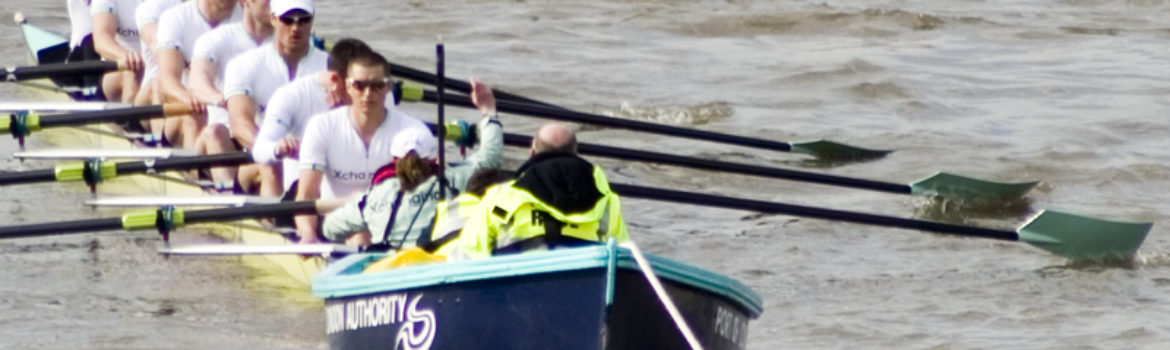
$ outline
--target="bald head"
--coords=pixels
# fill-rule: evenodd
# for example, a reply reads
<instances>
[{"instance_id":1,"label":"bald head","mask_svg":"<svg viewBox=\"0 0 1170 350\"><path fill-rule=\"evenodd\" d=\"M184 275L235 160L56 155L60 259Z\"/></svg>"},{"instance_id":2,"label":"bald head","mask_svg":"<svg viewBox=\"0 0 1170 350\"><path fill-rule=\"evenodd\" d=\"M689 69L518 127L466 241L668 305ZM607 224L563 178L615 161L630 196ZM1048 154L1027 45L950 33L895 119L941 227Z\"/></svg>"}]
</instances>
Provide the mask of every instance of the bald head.
<instances>
[{"instance_id":1,"label":"bald head","mask_svg":"<svg viewBox=\"0 0 1170 350\"><path fill-rule=\"evenodd\" d=\"M538 129L534 138L531 150L532 154L549 153L554 153L577 154L577 142L574 133L562 124L551 123L553 124L547 124Z\"/></svg>"}]
</instances>

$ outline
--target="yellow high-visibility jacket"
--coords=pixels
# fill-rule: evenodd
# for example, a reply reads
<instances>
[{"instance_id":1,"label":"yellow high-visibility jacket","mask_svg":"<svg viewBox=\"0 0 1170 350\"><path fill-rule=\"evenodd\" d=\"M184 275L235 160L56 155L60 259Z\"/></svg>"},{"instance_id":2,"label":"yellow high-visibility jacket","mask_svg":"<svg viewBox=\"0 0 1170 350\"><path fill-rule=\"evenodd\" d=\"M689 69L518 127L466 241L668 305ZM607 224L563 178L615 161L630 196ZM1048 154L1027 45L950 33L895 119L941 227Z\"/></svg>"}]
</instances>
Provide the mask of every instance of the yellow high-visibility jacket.
<instances>
[{"instance_id":1,"label":"yellow high-visibility jacket","mask_svg":"<svg viewBox=\"0 0 1170 350\"><path fill-rule=\"evenodd\" d=\"M451 254L454 260L484 258L492 255L542 250L558 246L570 246L593 242L603 242L612 237L620 242L630 239L621 212L620 199L610 188L603 170L574 155L554 154L535 156L519 170L519 179L490 188L470 216Z\"/></svg>"}]
</instances>

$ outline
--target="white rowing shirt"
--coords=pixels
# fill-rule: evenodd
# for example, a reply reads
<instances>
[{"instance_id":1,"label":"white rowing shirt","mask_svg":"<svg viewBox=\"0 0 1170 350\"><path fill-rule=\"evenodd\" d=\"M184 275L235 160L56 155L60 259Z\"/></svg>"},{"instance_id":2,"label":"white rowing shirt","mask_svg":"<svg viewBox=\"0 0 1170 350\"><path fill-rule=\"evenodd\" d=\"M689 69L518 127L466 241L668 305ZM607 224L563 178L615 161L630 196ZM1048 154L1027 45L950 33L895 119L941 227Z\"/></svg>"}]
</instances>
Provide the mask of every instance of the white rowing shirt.
<instances>
[{"instance_id":1,"label":"white rowing shirt","mask_svg":"<svg viewBox=\"0 0 1170 350\"><path fill-rule=\"evenodd\" d=\"M78 47L85 37L91 34L93 29L92 18L87 0L67 0L67 9L71 24L70 49Z\"/></svg>"},{"instance_id":2,"label":"white rowing shirt","mask_svg":"<svg viewBox=\"0 0 1170 350\"><path fill-rule=\"evenodd\" d=\"M295 73L290 77L288 67L276 49L272 41L250 50L232 59L227 65L224 77L223 91L225 100L241 95L251 97L257 107L257 120L261 120L270 99L277 89L298 77L314 75L325 70L328 56L325 52L314 47L310 47L306 55L297 63Z\"/></svg>"},{"instance_id":3,"label":"white rowing shirt","mask_svg":"<svg viewBox=\"0 0 1170 350\"><path fill-rule=\"evenodd\" d=\"M90 5L91 13L92 16L107 13L113 14L116 19L115 40L120 45L126 50L140 52L142 51L138 28L136 21L136 9L143 0L93 0Z\"/></svg>"},{"instance_id":4,"label":"white rowing shirt","mask_svg":"<svg viewBox=\"0 0 1170 350\"><path fill-rule=\"evenodd\" d=\"M222 90L225 71L228 63L231 59L247 51L260 46L246 30L242 22L237 22L217 27L196 40L193 50L192 61L202 59L210 60L216 67L216 74L215 87Z\"/></svg>"},{"instance_id":5,"label":"white rowing shirt","mask_svg":"<svg viewBox=\"0 0 1170 350\"><path fill-rule=\"evenodd\" d=\"M192 57L196 40L201 36L215 28L205 20L205 16L198 9L198 1L188 1L188 2L175 6L165 11L158 20L155 52L170 49L176 49L180 51L185 61L189 63ZM216 24L216 26L240 22L243 12L238 3L235 3L231 16Z\"/></svg>"},{"instance_id":6,"label":"white rowing shirt","mask_svg":"<svg viewBox=\"0 0 1170 350\"><path fill-rule=\"evenodd\" d=\"M195 43L191 60L207 59L216 66L214 85L216 89L223 91L227 64L230 60L250 50L260 46L245 29L242 21L217 27L198 38ZM230 125L230 117L226 109L216 106L208 106L208 123Z\"/></svg>"},{"instance_id":7,"label":"white rowing shirt","mask_svg":"<svg viewBox=\"0 0 1170 350\"><path fill-rule=\"evenodd\" d=\"M150 24L157 23L162 13L171 8L182 3L182 0L147 0L139 4L135 12L136 27L141 34L144 27ZM145 72L142 81L143 87L151 81L157 75L158 69L157 65L154 59L154 48L148 47L146 43L140 40L140 44L144 49L142 51L145 64Z\"/></svg>"},{"instance_id":8,"label":"white rowing shirt","mask_svg":"<svg viewBox=\"0 0 1170 350\"><path fill-rule=\"evenodd\" d=\"M326 112L333 107L327 103L327 92L320 82L320 73L300 77L276 90L267 106L264 119L252 148L253 159L258 163L273 164L280 160L275 157L276 144L289 134L298 139L303 139L306 127L311 117ZM299 177L300 166L296 158L283 158L283 180L286 191ZM386 108L391 111L395 106L392 95L387 95Z\"/></svg>"},{"instance_id":9,"label":"white rowing shirt","mask_svg":"<svg viewBox=\"0 0 1170 350\"><path fill-rule=\"evenodd\" d=\"M390 151L394 135L408 128L422 128L429 131L424 123L393 108L387 110L388 117L379 125L367 148L349 118L349 106L344 106L310 118L300 148L300 168L323 171L323 184L321 194L321 199L341 198L370 189L373 175L381 167L393 160Z\"/></svg>"}]
</instances>

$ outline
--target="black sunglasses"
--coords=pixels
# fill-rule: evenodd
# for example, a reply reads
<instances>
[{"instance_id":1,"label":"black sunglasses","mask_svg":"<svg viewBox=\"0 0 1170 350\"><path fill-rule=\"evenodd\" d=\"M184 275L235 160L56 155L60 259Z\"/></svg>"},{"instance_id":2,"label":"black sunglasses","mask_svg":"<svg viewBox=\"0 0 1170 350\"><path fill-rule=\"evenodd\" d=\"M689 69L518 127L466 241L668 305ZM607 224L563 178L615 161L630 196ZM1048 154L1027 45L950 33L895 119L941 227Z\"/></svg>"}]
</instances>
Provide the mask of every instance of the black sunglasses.
<instances>
[{"instance_id":1,"label":"black sunglasses","mask_svg":"<svg viewBox=\"0 0 1170 350\"><path fill-rule=\"evenodd\" d=\"M306 25L312 22L313 18L312 16L283 16L278 19L284 24L290 26L294 24Z\"/></svg>"}]
</instances>

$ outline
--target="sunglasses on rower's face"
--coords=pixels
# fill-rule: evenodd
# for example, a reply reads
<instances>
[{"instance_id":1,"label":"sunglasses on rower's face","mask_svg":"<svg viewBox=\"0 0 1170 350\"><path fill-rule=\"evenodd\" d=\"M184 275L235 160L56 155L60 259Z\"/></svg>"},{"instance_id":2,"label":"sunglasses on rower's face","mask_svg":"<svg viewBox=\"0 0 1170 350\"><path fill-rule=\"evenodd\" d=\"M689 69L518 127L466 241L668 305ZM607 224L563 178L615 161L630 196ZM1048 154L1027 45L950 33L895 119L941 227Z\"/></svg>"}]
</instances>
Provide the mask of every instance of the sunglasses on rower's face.
<instances>
[{"instance_id":1,"label":"sunglasses on rower's face","mask_svg":"<svg viewBox=\"0 0 1170 350\"><path fill-rule=\"evenodd\" d=\"M304 25L310 24L314 18L311 16L283 16L278 19L284 24L290 26L295 24Z\"/></svg>"},{"instance_id":2,"label":"sunglasses on rower's face","mask_svg":"<svg viewBox=\"0 0 1170 350\"><path fill-rule=\"evenodd\" d=\"M390 79L386 78L362 81L363 80L357 80L353 78L349 78L345 81L349 84L348 85L359 91L369 89L376 91L380 91L384 90L388 88L390 84Z\"/></svg>"}]
</instances>

